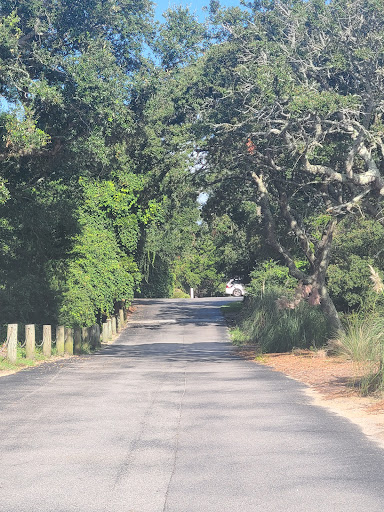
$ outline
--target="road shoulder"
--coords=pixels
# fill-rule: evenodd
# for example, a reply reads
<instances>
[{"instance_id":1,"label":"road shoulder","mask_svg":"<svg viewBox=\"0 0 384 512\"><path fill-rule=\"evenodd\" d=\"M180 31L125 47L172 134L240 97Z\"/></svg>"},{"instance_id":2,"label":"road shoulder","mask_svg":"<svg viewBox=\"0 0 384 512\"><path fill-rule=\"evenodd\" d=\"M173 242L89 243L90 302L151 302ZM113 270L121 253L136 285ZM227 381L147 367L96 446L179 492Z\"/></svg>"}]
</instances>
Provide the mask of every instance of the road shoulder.
<instances>
[{"instance_id":1,"label":"road shoulder","mask_svg":"<svg viewBox=\"0 0 384 512\"><path fill-rule=\"evenodd\" d=\"M364 434L384 448L384 395L374 395L366 397L360 396L356 385L358 370L351 361L335 357L322 357L323 354L309 351L299 351L298 353L268 354L255 359L253 351L239 350L242 356L259 364L265 365L276 371L283 373L288 377L308 385L306 393L311 399L314 405L324 407L333 412L348 419L359 426Z\"/></svg>"}]
</instances>

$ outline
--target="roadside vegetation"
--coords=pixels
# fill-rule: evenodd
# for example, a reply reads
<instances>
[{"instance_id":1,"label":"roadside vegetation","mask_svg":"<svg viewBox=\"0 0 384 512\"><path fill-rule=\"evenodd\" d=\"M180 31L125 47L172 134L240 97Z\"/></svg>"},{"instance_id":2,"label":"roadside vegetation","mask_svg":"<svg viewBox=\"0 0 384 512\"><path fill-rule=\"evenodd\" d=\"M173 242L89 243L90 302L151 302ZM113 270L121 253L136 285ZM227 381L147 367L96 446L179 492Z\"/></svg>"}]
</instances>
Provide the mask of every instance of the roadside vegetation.
<instances>
[{"instance_id":1,"label":"roadside vegetation","mask_svg":"<svg viewBox=\"0 0 384 512\"><path fill-rule=\"evenodd\" d=\"M254 344L256 351L261 353L272 352L286 352L298 348L302 349L319 348L324 346L331 335L325 318L322 312L304 303L293 309L279 309L278 302L282 290L275 289L267 292L263 295L247 297L238 319L238 325L232 330L232 338L235 344Z\"/></svg>"},{"instance_id":2,"label":"roadside vegetation","mask_svg":"<svg viewBox=\"0 0 384 512\"><path fill-rule=\"evenodd\" d=\"M248 293L243 301L230 303L221 308L229 326L232 342L243 349L254 351L256 359L266 353L282 353L309 350L314 353L319 350L323 353L353 361L355 378L350 384L358 387L362 395L384 391L384 311L382 305L382 297L384 285L379 273L370 266L370 277L363 285L365 292L360 291L359 295L352 295L352 288L349 289L352 296L359 297L363 304L355 310L342 312L342 328L336 331L332 330L323 312L310 301L310 295L305 297L302 286L294 289L295 282L290 278L286 269L271 261L264 264L253 272L253 279L248 287Z\"/></svg>"},{"instance_id":3,"label":"roadside vegetation","mask_svg":"<svg viewBox=\"0 0 384 512\"><path fill-rule=\"evenodd\" d=\"M0 9L0 322L46 324L85 327L100 323L117 308L137 297L188 297L191 286L197 296L224 295L226 281L239 276L249 290L234 333L237 343L254 343L263 352L327 346L328 339L349 357L364 358L351 345L353 339L365 339L370 382L366 389L382 386L383 372L380 318L384 317L384 295L378 284L384 272L384 36L384 0L261 0L226 8L211 0L203 22L186 7L177 6L166 11L161 23L154 22L153 5L146 0L88 1L3 0Z\"/></svg>"},{"instance_id":4,"label":"roadside vegetation","mask_svg":"<svg viewBox=\"0 0 384 512\"><path fill-rule=\"evenodd\" d=\"M17 349L17 360L13 363L9 362L5 357L5 354L0 353L0 372L8 372L12 373L23 369L32 367L45 361L52 361L54 357L55 359L56 353L55 349L52 350L52 357L46 357L38 347L36 350L34 359L26 359L26 352L25 348L19 345Z\"/></svg>"}]
</instances>

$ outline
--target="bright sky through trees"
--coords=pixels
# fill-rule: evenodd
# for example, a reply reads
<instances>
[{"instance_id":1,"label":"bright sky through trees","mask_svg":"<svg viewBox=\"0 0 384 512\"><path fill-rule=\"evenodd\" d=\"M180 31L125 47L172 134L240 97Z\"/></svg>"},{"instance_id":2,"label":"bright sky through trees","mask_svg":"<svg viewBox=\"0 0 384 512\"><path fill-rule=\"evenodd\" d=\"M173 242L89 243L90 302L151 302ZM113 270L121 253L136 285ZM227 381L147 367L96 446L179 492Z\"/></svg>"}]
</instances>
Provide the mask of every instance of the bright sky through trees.
<instances>
[{"instance_id":1,"label":"bright sky through trees","mask_svg":"<svg viewBox=\"0 0 384 512\"><path fill-rule=\"evenodd\" d=\"M155 2L156 6L155 17L160 21L164 21L162 18L162 13L169 8L179 5L188 6L190 9L190 11L196 13L200 19L204 18L205 14L202 7L209 5L209 0L195 0L191 2L187 0L174 1L170 0L158 0ZM221 5L228 7L238 5L241 3L237 0L220 0Z\"/></svg>"}]
</instances>

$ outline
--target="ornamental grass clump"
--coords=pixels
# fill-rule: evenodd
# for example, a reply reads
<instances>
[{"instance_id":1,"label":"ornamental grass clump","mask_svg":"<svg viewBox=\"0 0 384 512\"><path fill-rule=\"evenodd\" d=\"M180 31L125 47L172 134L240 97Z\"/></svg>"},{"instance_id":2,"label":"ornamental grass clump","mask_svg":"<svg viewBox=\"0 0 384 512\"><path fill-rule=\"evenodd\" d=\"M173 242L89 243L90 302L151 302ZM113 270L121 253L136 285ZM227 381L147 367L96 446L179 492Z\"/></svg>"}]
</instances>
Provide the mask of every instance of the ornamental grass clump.
<instances>
[{"instance_id":1,"label":"ornamental grass clump","mask_svg":"<svg viewBox=\"0 0 384 512\"><path fill-rule=\"evenodd\" d=\"M345 322L345 329L338 334L338 339L331 344L336 349L338 353L343 354L352 360L355 364L356 383L359 387L362 394L365 395L384 388L384 318L382 312L376 311L373 307L372 311L364 314L360 313L349 315ZM378 294L382 294L384 290L384 284L378 272L369 264L373 289Z\"/></svg>"},{"instance_id":2,"label":"ornamental grass clump","mask_svg":"<svg viewBox=\"0 0 384 512\"><path fill-rule=\"evenodd\" d=\"M354 314L349 316L345 323L345 330L339 333L338 340L332 345L337 347L339 354L343 354L349 358L354 362L355 384L359 387L362 394L365 395L383 388L384 386L384 367L383 363L384 349L384 319L376 313L372 313L369 315L362 316L358 314Z\"/></svg>"},{"instance_id":3,"label":"ornamental grass clump","mask_svg":"<svg viewBox=\"0 0 384 512\"><path fill-rule=\"evenodd\" d=\"M257 346L259 351L265 353L290 351L295 348L305 349L323 346L327 341L330 335L326 320L322 312L303 300L294 307L282 307L281 299L282 295L281 289L271 289L262 294L248 297L243 310L238 326L234 331L235 339L238 343L251 343ZM287 298L288 304L292 303Z\"/></svg>"}]
</instances>

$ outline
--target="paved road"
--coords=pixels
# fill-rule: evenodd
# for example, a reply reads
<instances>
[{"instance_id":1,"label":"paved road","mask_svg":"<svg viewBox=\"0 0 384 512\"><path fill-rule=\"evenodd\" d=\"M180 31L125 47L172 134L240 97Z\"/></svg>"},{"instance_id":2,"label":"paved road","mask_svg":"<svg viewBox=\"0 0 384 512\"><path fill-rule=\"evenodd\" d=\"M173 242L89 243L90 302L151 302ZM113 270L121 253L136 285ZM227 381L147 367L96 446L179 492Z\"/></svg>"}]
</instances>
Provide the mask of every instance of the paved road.
<instances>
[{"instance_id":1,"label":"paved road","mask_svg":"<svg viewBox=\"0 0 384 512\"><path fill-rule=\"evenodd\" d=\"M142 300L129 326L115 343L96 355L57 364L46 365L0 379L0 512L7 512L304 512L381 512L384 508L384 452L360 433L359 429L348 421L310 403L300 384L266 368L237 358L232 352L219 309L224 299Z\"/></svg>"}]
</instances>

